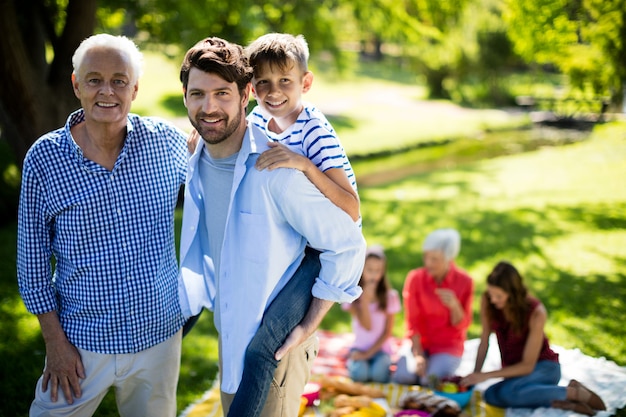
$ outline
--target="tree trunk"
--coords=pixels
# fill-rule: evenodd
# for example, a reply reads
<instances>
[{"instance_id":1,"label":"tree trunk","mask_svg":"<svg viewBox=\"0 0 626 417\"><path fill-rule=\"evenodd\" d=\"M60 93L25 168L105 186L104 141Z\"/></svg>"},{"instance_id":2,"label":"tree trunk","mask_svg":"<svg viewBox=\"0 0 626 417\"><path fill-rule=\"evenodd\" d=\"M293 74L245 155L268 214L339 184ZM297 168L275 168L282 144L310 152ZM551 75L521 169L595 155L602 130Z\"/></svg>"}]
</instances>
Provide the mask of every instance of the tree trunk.
<instances>
[{"instance_id":1,"label":"tree trunk","mask_svg":"<svg viewBox=\"0 0 626 417\"><path fill-rule=\"evenodd\" d=\"M71 87L71 56L81 41L93 33L97 4L97 0L70 0L66 9L66 19L61 37L55 38L53 33L45 33L39 29L43 27L54 27L55 22L43 21L54 17L39 12L45 10L41 1L31 2L29 9L16 7L17 0L0 0L0 25L3 29L3 34L0 38L0 55L2 59L0 66L0 124L2 128L2 137L7 140L15 155L16 161L20 165L31 144L41 135L63 125L70 111L80 107ZM49 65L40 58L47 39L53 45L54 59Z\"/></svg>"}]
</instances>

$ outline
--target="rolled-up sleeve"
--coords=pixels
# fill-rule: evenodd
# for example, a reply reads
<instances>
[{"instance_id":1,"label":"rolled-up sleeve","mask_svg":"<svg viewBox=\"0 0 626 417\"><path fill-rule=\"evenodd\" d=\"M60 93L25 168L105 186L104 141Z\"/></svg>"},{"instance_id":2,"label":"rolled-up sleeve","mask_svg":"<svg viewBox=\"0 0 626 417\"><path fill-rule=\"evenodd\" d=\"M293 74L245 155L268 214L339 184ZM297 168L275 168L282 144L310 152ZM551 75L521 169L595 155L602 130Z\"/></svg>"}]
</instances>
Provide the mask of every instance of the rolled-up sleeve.
<instances>
[{"instance_id":1,"label":"rolled-up sleeve","mask_svg":"<svg viewBox=\"0 0 626 417\"><path fill-rule=\"evenodd\" d=\"M289 192L283 192L280 201L280 206L287 222L303 236L307 239L308 243L311 247L320 251L321 270L312 290L313 297L340 303L351 302L360 296L362 291L358 284L364 264L366 243L359 225L352 220L349 215L335 205L328 199L300 172L294 171L289 179L293 183L288 187L282 187Z\"/></svg>"}]
</instances>

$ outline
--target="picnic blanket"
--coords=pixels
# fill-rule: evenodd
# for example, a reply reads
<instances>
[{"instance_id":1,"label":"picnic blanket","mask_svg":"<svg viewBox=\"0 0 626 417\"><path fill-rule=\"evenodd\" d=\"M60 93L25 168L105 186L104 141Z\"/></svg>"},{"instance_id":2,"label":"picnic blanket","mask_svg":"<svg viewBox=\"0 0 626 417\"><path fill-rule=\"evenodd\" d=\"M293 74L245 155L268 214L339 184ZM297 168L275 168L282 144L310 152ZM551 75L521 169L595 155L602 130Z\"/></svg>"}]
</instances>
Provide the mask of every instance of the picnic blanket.
<instances>
[{"instance_id":1,"label":"picnic blanket","mask_svg":"<svg viewBox=\"0 0 626 417\"><path fill-rule=\"evenodd\" d=\"M607 410L596 414L599 417L610 417L618 409L626 406L626 367L618 365L603 358L595 358L585 355L577 349L566 349L555 345L551 347L559 354L562 367L561 385L567 385L570 379L577 379L601 396L607 406ZM312 369L312 379L319 375L334 375L347 376L346 357L354 337L353 333L338 334L321 330L317 332L320 340L320 350ZM466 415L477 417L560 417L579 416L575 413L551 408L525 409L503 409L487 405L482 400L482 392L497 380L490 380L477 385L472 400L464 411ZM180 417L222 417L219 389L217 380L198 401L188 407L181 413ZM457 373L461 375L469 374L473 369L476 353L479 342L478 338L465 341L465 350L461 364ZM371 384L385 391L387 403L394 406L402 394L411 387L395 384ZM491 370L500 368L500 359L495 336L491 337L490 346L483 370ZM394 338L395 351L403 344L409 342ZM315 409L308 409L304 416L317 416Z\"/></svg>"}]
</instances>

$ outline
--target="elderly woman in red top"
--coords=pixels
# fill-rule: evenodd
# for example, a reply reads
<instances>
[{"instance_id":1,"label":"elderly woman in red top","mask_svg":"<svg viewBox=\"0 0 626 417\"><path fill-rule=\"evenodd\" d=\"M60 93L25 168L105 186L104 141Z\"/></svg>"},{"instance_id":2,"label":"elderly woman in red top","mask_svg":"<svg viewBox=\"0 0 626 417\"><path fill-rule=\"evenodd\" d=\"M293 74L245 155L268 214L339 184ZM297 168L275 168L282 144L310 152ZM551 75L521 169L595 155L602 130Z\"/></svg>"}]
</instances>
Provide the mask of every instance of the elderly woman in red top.
<instances>
[{"instance_id":1,"label":"elderly woman in red top","mask_svg":"<svg viewBox=\"0 0 626 417\"><path fill-rule=\"evenodd\" d=\"M469 275L455 265L454 260L460 251L460 234L454 229L439 229L428 235L423 243L423 255L424 267L410 271L405 281L403 295L407 336L412 341L401 349L393 381L402 384L416 384L427 385L432 376L439 378L453 376L462 359L467 330L472 320L473 281Z\"/></svg>"},{"instance_id":2,"label":"elderly woman in red top","mask_svg":"<svg viewBox=\"0 0 626 417\"><path fill-rule=\"evenodd\" d=\"M550 347L544 332L544 328L547 318L546 310L539 300L529 295L521 276L514 266L506 262L499 262L487 278L487 289L481 300L481 320L483 328L476 359L475 371L460 382L464 385L473 385L492 378L505 378L486 390L483 397L487 403L501 407L518 407L525 408L548 407L570 410L587 415L594 415L597 410L606 410L605 404L599 396L574 379L566 387L557 385L562 377L557 354ZM487 353L491 331L496 333L501 356L502 368L491 372L481 372Z\"/></svg>"}]
</instances>

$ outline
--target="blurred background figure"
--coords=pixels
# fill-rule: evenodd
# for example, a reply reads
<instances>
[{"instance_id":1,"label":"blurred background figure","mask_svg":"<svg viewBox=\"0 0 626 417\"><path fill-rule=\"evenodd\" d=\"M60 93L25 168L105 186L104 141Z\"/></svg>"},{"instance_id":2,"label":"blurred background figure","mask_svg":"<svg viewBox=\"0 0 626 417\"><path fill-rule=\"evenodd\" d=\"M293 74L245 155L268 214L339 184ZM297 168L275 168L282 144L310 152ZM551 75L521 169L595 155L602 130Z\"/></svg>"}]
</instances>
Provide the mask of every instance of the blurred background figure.
<instances>
[{"instance_id":1,"label":"blurred background figure","mask_svg":"<svg viewBox=\"0 0 626 417\"><path fill-rule=\"evenodd\" d=\"M395 314L399 312L401 308L398 292L390 286L386 273L386 258L382 246L370 246L366 253L364 268L359 284L363 290L362 294L355 302L342 304L342 308L350 313L352 317L352 327L355 337L347 363L349 374L354 381L363 382L371 381L384 383L389 382L392 348L390 340L394 323Z\"/></svg>"},{"instance_id":2,"label":"blurred background figure","mask_svg":"<svg viewBox=\"0 0 626 417\"><path fill-rule=\"evenodd\" d=\"M461 381L466 385L473 385L492 378L504 378L504 380L489 387L484 394L484 400L489 404L504 408L509 407L534 408L541 407L552 407L568 410L587 415L594 415L597 410L606 410L605 404L599 396L575 380L571 380L568 386L557 386L562 376L558 355L551 349L544 331L547 315L546 309L538 299L529 295L521 276L514 266L506 262L499 262L487 278L487 289L482 296L480 313L482 325L482 332L474 372ZM492 332L496 332L503 368L490 372L481 372L489 346L489 337Z\"/></svg>"},{"instance_id":3,"label":"blurred background figure","mask_svg":"<svg viewBox=\"0 0 626 417\"><path fill-rule=\"evenodd\" d=\"M456 266L454 259L459 255L461 238L455 229L438 229L428 235L423 244L423 255L424 267L409 271L403 289L403 296L405 312L406 336L411 342L404 344L399 353L397 369L393 377L394 382L405 384L415 384L428 385L429 377L441 378L454 375L461 361L467 331L472 319L473 281L467 273Z\"/></svg>"}]
</instances>

